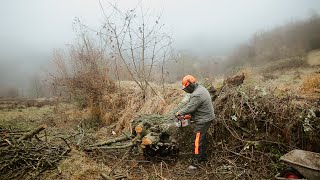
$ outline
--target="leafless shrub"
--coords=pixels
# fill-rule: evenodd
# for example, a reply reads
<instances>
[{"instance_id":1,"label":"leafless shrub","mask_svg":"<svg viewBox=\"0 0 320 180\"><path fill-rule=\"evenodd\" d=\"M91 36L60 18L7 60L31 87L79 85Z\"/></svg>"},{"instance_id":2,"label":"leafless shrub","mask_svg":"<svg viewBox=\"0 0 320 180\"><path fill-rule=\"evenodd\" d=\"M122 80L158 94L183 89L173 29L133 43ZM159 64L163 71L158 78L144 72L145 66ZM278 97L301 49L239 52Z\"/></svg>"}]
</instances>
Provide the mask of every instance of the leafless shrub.
<instances>
[{"instance_id":1,"label":"leafless shrub","mask_svg":"<svg viewBox=\"0 0 320 180\"><path fill-rule=\"evenodd\" d=\"M99 119L102 114L101 110L104 109L104 105L108 106L108 103L101 103L105 93L111 93L115 92L115 86L113 81L109 77L108 59L106 57L103 50L97 45L85 34L81 34L80 39L81 37L80 43L76 46L70 46L68 50L69 55L65 55L63 51L54 51L54 63L56 70L54 74L51 74L53 88L60 89L61 94L69 95L74 100L82 107L90 107L91 113L93 117Z\"/></svg>"}]
</instances>

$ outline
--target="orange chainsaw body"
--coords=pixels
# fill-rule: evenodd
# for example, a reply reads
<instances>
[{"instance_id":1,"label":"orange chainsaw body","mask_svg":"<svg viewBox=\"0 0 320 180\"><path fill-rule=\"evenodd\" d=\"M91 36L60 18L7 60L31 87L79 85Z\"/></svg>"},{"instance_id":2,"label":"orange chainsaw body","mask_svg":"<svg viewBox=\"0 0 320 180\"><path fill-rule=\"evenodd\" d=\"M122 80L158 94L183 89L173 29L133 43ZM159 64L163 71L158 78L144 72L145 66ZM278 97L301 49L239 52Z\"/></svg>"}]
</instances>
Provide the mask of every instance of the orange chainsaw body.
<instances>
[{"instance_id":1,"label":"orange chainsaw body","mask_svg":"<svg viewBox=\"0 0 320 180\"><path fill-rule=\"evenodd\" d=\"M190 125L191 115L189 114L185 114L187 115L177 117L176 126L179 127L185 127L189 125Z\"/></svg>"}]
</instances>

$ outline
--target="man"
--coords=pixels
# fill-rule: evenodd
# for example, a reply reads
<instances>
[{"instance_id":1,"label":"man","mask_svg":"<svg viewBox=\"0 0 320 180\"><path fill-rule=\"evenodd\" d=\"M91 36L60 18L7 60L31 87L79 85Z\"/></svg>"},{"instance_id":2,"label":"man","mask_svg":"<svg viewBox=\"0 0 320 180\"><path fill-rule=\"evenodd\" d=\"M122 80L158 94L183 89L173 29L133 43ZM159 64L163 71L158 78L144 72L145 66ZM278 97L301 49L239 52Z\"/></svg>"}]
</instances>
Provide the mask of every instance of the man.
<instances>
[{"instance_id":1,"label":"man","mask_svg":"<svg viewBox=\"0 0 320 180\"><path fill-rule=\"evenodd\" d=\"M191 170L197 169L197 165L201 162L206 160L206 154L205 150L206 142L206 134L211 124L215 117L214 112L213 103L212 105L211 97L207 89L197 83L195 78L191 75L187 75L183 78L182 83L183 89L186 93L190 93L190 98L188 103L180 110L175 114L178 116L183 116L190 113L194 122L195 120L194 140L194 144L193 159L192 164L187 168Z\"/></svg>"}]
</instances>

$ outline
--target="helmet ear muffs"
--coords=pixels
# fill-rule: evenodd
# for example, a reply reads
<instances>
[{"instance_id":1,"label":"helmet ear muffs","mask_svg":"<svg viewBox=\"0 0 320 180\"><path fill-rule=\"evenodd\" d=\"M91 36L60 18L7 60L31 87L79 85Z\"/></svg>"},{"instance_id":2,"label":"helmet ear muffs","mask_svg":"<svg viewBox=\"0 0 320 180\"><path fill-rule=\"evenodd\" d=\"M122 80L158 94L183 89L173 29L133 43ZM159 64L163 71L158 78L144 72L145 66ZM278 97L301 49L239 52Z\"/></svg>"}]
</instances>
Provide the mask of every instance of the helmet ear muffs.
<instances>
[{"instance_id":1,"label":"helmet ear muffs","mask_svg":"<svg viewBox=\"0 0 320 180\"><path fill-rule=\"evenodd\" d=\"M193 83L189 81L188 80L189 84L189 85L183 89L185 92L189 93L193 93L197 86L197 84L195 83Z\"/></svg>"},{"instance_id":2,"label":"helmet ear muffs","mask_svg":"<svg viewBox=\"0 0 320 180\"><path fill-rule=\"evenodd\" d=\"M188 87L191 83L188 79L187 81L183 86L184 88Z\"/></svg>"},{"instance_id":3,"label":"helmet ear muffs","mask_svg":"<svg viewBox=\"0 0 320 180\"><path fill-rule=\"evenodd\" d=\"M186 86L189 86L195 84L195 82L191 82L188 78L187 82L188 80L188 85Z\"/></svg>"},{"instance_id":4,"label":"helmet ear muffs","mask_svg":"<svg viewBox=\"0 0 320 180\"><path fill-rule=\"evenodd\" d=\"M182 85L183 89L191 85L192 83L193 85L196 81L196 80L193 76L189 75L187 75L183 78L182 83Z\"/></svg>"}]
</instances>

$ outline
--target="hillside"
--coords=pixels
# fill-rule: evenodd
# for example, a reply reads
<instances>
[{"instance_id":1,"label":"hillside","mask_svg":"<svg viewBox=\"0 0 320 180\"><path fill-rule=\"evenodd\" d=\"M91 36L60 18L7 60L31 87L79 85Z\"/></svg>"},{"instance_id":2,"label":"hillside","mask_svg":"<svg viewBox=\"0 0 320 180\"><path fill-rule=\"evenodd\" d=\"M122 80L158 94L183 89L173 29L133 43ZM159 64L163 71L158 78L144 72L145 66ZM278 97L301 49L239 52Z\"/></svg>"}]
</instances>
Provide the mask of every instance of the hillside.
<instances>
[{"instance_id":1,"label":"hillside","mask_svg":"<svg viewBox=\"0 0 320 180\"><path fill-rule=\"evenodd\" d=\"M284 165L280 163L278 158L291 149L298 148L320 152L317 145L320 141L318 124L320 119L319 98L320 92L313 84L319 85L319 66L292 66L292 63L297 63L296 59L286 59L276 64L272 63L259 67L248 67L239 71L239 74L244 73L246 77L243 85L236 87L229 87L221 91L214 101L217 118L217 122L210 131L210 158L207 164L201 166L202 170L193 175L184 169L188 164L190 158L189 147L183 147L178 158L143 159L141 155L132 155L121 165L117 169L116 173L123 174L130 179L161 178L175 179L179 178L206 178L231 179L238 177L255 179L259 177L270 178L281 169ZM166 86L166 97L164 103L159 97L149 94L145 103L139 100L139 92L133 93L134 89L125 91L118 95L105 95L123 104L118 110L119 114L112 114L108 111L102 116L103 124L97 126L91 117L92 111L90 107L81 110L71 102L64 103L47 100L41 104L42 100L31 101L1 100L1 131L10 127L11 130L26 130L34 128L44 123L50 127L46 130L46 135L65 137L71 145L71 151L67 157L57 164L57 168L42 174L40 179L99 179L101 173L105 173L112 168L115 163L119 161L124 152L120 150L99 150L87 153L81 149L87 145L120 135L121 131L129 128L130 120L137 114L164 114L171 111L183 97L184 93L180 89L179 83ZM221 88L223 78L217 78L211 82L217 89ZM134 87L134 82L123 82L122 85L126 87ZM242 104L246 104L253 109L246 109ZM189 136L185 135L186 141L190 141ZM314 59L314 51L310 56ZM153 85L155 89L158 85Z\"/></svg>"}]
</instances>

